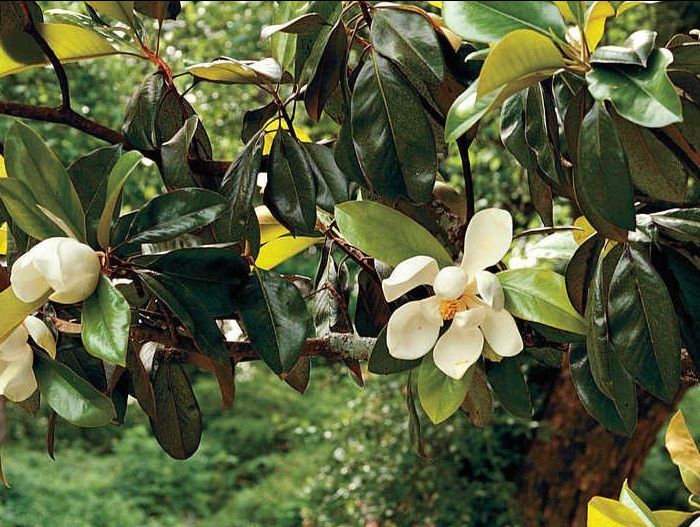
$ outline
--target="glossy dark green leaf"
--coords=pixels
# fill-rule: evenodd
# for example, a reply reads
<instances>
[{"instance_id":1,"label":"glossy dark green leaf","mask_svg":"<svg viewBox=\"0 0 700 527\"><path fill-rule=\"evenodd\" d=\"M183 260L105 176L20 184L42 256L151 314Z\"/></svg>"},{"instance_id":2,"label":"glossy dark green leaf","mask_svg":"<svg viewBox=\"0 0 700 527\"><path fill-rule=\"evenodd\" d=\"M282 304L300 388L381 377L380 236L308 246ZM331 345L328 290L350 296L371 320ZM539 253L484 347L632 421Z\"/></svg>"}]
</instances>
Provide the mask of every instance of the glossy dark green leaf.
<instances>
[{"instance_id":1,"label":"glossy dark green leaf","mask_svg":"<svg viewBox=\"0 0 700 527\"><path fill-rule=\"evenodd\" d=\"M632 435L633 430L628 429L625 423L620 416L612 400L607 397L600 391L595 383L591 374L588 356L583 345L572 348L570 363L570 367L575 388L580 401L593 418L611 431L628 437Z\"/></svg>"},{"instance_id":2,"label":"glossy dark green leaf","mask_svg":"<svg viewBox=\"0 0 700 527\"><path fill-rule=\"evenodd\" d=\"M338 266L332 255L327 254L321 260L320 267L315 281L316 293L314 297L314 305L313 316L316 336L327 335L333 332L342 333L352 333L353 329L349 314L349 280L347 267L344 263Z\"/></svg>"},{"instance_id":3,"label":"glossy dark green leaf","mask_svg":"<svg viewBox=\"0 0 700 527\"><path fill-rule=\"evenodd\" d=\"M431 24L427 18L417 13L400 9L378 9L375 13L371 29L371 38L374 48L381 54L397 63L423 81L437 83L441 82L444 76L444 63L440 46L437 36Z\"/></svg>"},{"instance_id":4,"label":"glossy dark green leaf","mask_svg":"<svg viewBox=\"0 0 700 527\"><path fill-rule=\"evenodd\" d=\"M85 242L85 217L79 197L66 170L61 162L36 132L28 126L18 121L11 126L6 138L4 153L8 177L23 182L34 198L36 207L67 234Z\"/></svg>"},{"instance_id":5,"label":"glossy dark green leaf","mask_svg":"<svg viewBox=\"0 0 700 527\"><path fill-rule=\"evenodd\" d=\"M633 190L628 166L623 148L611 118L602 103L596 103L582 121L578 143L578 169L575 176L575 187L577 200L586 217L595 228L607 236L625 242L626 235L621 236L607 228L608 224L629 231L634 231L636 227Z\"/></svg>"},{"instance_id":6,"label":"glossy dark green leaf","mask_svg":"<svg viewBox=\"0 0 700 527\"><path fill-rule=\"evenodd\" d=\"M541 85L537 84L528 88L525 92L525 138L533 153L540 173L552 184L561 185L565 183L565 178L556 146L551 139L559 131L552 132L548 119L544 89Z\"/></svg>"},{"instance_id":7,"label":"glossy dark green leaf","mask_svg":"<svg viewBox=\"0 0 700 527\"><path fill-rule=\"evenodd\" d=\"M266 39L278 32L297 34L306 34L318 29L327 24L325 19L317 13L311 12L299 16L291 20L278 24L264 26L261 31L261 38Z\"/></svg>"},{"instance_id":8,"label":"glossy dark green leaf","mask_svg":"<svg viewBox=\"0 0 700 527\"><path fill-rule=\"evenodd\" d=\"M598 236L591 236L578 248L572 257L567 266L565 278L567 292L570 302L579 314L584 315L588 288L595 265L597 255L600 249Z\"/></svg>"},{"instance_id":9,"label":"glossy dark green leaf","mask_svg":"<svg viewBox=\"0 0 700 527\"><path fill-rule=\"evenodd\" d=\"M314 71L310 74L304 98L305 107L312 120L319 121L323 111L333 92L338 87L345 64L348 42L344 23L339 19L331 30Z\"/></svg>"},{"instance_id":10,"label":"glossy dark green leaf","mask_svg":"<svg viewBox=\"0 0 700 527\"><path fill-rule=\"evenodd\" d=\"M158 442L165 451L172 457L176 459L187 459L195 453L200 443L202 430L202 415L190 382L182 366L176 363L164 362L158 366L153 382L156 405L156 419L151 419L151 427Z\"/></svg>"},{"instance_id":11,"label":"glossy dark green leaf","mask_svg":"<svg viewBox=\"0 0 700 527\"><path fill-rule=\"evenodd\" d=\"M130 378L134 389L134 395L140 406L147 415L153 419L157 418L155 396L153 386L149 374L136 350L131 349L127 354L126 362L126 366L130 374Z\"/></svg>"},{"instance_id":12,"label":"glossy dark green leaf","mask_svg":"<svg viewBox=\"0 0 700 527\"><path fill-rule=\"evenodd\" d=\"M81 315L82 334L82 340L87 351L92 355L114 364L125 366L128 345L131 314L129 305L121 293L114 287L106 276L102 275L95 292L83 302L83 307Z\"/></svg>"},{"instance_id":13,"label":"glossy dark green leaf","mask_svg":"<svg viewBox=\"0 0 700 527\"><path fill-rule=\"evenodd\" d=\"M153 150L172 138L183 126L188 118L196 115L191 105L178 93L174 87L168 87L161 73L154 73L146 78L142 85L137 88L128 102L122 129L128 144L140 150ZM200 122L197 127L190 148L190 152L194 157L211 158L211 145L206 132Z\"/></svg>"},{"instance_id":14,"label":"glossy dark green leaf","mask_svg":"<svg viewBox=\"0 0 700 527\"><path fill-rule=\"evenodd\" d=\"M16 1L0 2L0 42L14 32L22 29L25 22L25 15L19 2ZM28 7L31 19L36 24L44 22L42 11L37 2L33 1L25 2Z\"/></svg>"},{"instance_id":15,"label":"glossy dark green leaf","mask_svg":"<svg viewBox=\"0 0 700 527\"><path fill-rule=\"evenodd\" d=\"M68 166L67 170L76 189L85 212L88 244L94 247L98 247L97 235L98 225L104 210L106 197L108 180L113 167L124 151L122 145L115 145L100 148L84 155ZM115 221L119 213L119 205L115 202L114 216Z\"/></svg>"},{"instance_id":16,"label":"glossy dark green leaf","mask_svg":"<svg viewBox=\"0 0 700 527\"><path fill-rule=\"evenodd\" d=\"M294 367L290 371L284 375L284 381L299 393L304 394L309 385L311 365L309 356L301 355Z\"/></svg>"},{"instance_id":17,"label":"glossy dark green leaf","mask_svg":"<svg viewBox=\"0 0 700 527\"><path fill-rule=\"evenodd\" d=\"M353 201L340 204L335 207L335 219L342 235L347 241L367 254L393 267L412 256L425 255L435 258L441 266L453 264L452 259L443 246L427 229L398 211L376 202L366 201Z\"/></svg>"},{"instance_id":18,"label":"glossy dark green leaf","mask_svg":"<svg viewBox=\"0 0 700 527\"><path fill-rule=\"evenodd\" d=\"M139 151L130 151L119 158L114 164L107 178L104 188L103 208L98 220L96 232L96 239L100 246L105 249L109 248L111 226L114 218L119 213L118 206L120 200L122 189L126 181L129 176L140 162L142 157Z\"/></svg>"},{"instance_id":19,"label":"glossy dark green leaf","mask_svg":"<svg viewBox=\"0 0 700 527\"><path fill-rule=\"evenodd\" d=\"M164 142L161 148L161 153L162 167L161 172L164 183L167 189L192 187L196 186L197 182L192 173L189 167L188 160L188 151L197 129L199 125L199 119L196 115L188 118L181 128L168 141Z\"/></svg>"},{"instance_id":20,"label":"glossy dark green leaf","mask_svg":"<svg viewBox=\"0 0 700 527\"><path fill-rule=\"evenodd\" d=\"M633 378L622 368L618 355L613 347L608 314L608 290L613 273L621 253L620 249L598 257L588 288L586 308L586 317L588 329L586 344L591 374L596 385L604 395L611 399L628 432L631 433L635 426L637 414L636 395L636 388Z\"/></svg>"},{"instance_id":21,"label":"glossy dark green leaf","mask_svg":"<svg viewBox=\"0 0 700 527\"><path fill-rule=\"evenodd\" d=\"M152 126L156 145L161 146L175 136L183 127L188 119L196 116L196 112L187 100L180 94L174 86L166 86L156 108L154 121ZM202 124L201 120L199 120L189 146L189 156L194 158L211 159L212 155L212 147L207 133Z\"/></svg>"},{"instance_id":22,"label":"glossy dark green leaf","mask_svg":"<svg viewBox=\"0 0 700 527\"><path fill-rule=\"evenodd\" d=\"M520 29L530 29L549 36L551 31L563 41L566 31L566 27L563 19L557 7L552 3L547 2L527 1L512 2L504 1L471 1L469 2L444 2L443 7L443 16L449 28L468 41L491 43L496 41L512 31Z\"/></svg>"},{"instance_id":23,"label":"glossy dark green leaf","mask_svg":"<svg viewBox=\"0 0 700 527\"><path fill-rule=\"evenodd\" d=\"M264 194L264 202L276 218L293 233L306 234L313 232L316 220L316 189L312 169L302 146L289 132L280 129L275 136L269 158L268 179Z\"/></svg>"},{"instance_id":24,"label":"glossy dark green leaf","mask_svg":"<svg viewBox=\"0 0 700 527\"><path fill-rule=\"evenodd\" d=\"M336 23L340 15L342 8L341 2L334 0L310 1L306 13L316 13L320 15L327 24L316 29L312 29L309 33L298 35L297 38L294 67L295 77L298 79L302 78L306 70L306 66L315 47L317 47L317 57L311 58L312 63L308 68L315 71L317 64L317 59L322 51L332 26Z\"/></svg>"},{"instance_id":25,"label":"glossy dark green leaf","mask_svg":"<svg viewBox=\"0 0 700 527\"><path fill-rule=\"evenodd\" d=\"M134 12L134 1L87 1L86 3L102 16L105 15L116 20L133 27L135 25Z\"/></svg>"},{"instance_id":26,"label":"glossy dark green leaf","mask_svg":"<svg viewBox=\"0 0 700 527\"><path fill-rule=\"evenodd\" d=\"M679 321L681 333L684 345L696 366L700 363L700 265L697 259L693 262L688 255L671 249L664 250L669 269L673 276L676 287L674 291L674 297L679 299L674 303Z\"/></svg>"},{"instance_id":27,"label":"glossy dark green leaf","mask_svg":"<svg viewBox=\"0 0 700 527\"><path fill-rule=\"evenodd\" d=\"M610 45L597 47L591 55L590 62L595 63L625 64L646 67L648 58L654 47L657 34L653 31L647 30L640 30L631 34L621 46Z\"/></svg>"},{"instance_id":28,"label":"glossy dark green leaf","mask_svg":"<svg viewBox=\"0 0 700 527\"><path fill-rule=\"evenodd\" d=\"M225 345L223 336L218 326L212 316L208 311L205 303L195 289L190 287L188 283L165 274L148 271L141 271L139 275L147 289L167 307L186 329L199 349L206 355L214 360L223 362L228 360L228 351Z\"/></svg>"},{"instance_id":29,"label":"glossy dark green leaf","mask_svg":"<svg viewBox=\"0 0 700 527\"><path fill-rule=\"evenodd\" d=\"M649 56L646 68L632 67L623 65L599 64L586 74L589 90L595 99L602 101L607 100L611 101L617 112L628 120L638 125L650 128L662 127L682 120L681 101L667 75L667 68L673 59L671 52L662 48L653 50Z\"/></svg>"},{"instance_id":30,"label":"glossy dark green leaf","mask_svg":"<svg viewBox=\"0 0 700 527\"><path fill-rule=\"evenodd\" d=\"M162 242L211 224L218 217L228 208L228 202L222 195L204 189L191 188L181 189L160 195L154 198L141 208L134 218L129 230L127 241L133 243Z\"/></svg>"},{"instance_id":31,"label":"glossy dark green leaf","mask_svg":"<svg viewBox=\"0 0 700 527\"><path fill-rule=\"evenodd\" d=\"M683 242L690 242L700 246L700 208L689 208L687 209L673 209L651 215L652 220L660 229L664 234L670 238Z\"/></svg>"},{"instance_id":32,"label":"glossy dark green leaf","mask_svg":"<svg viewBox=\"0 0 700 527\"><path fill-rule=\"evenodd\" d=\"M363 186L369 185L362 171L355 149L352 137L352 124L349 118L344 121L339 130L337 139L334 145L334 157L337 165L343 173L344 173L353 181Z\"/></svg>"},{"instance_id":33,"label":"glossy dark green leaf","mask_svg":"<svg viewBox=\"0 0 700 527\"><path fill-rule=\"evenodd\" d=\"M0 197L7 212L12 219L14 224L31 237L40 240L52 237L66 236L63 230L46 216L36 205L36 200L26 184L15 178L0 178Z\"/></svg>"},{"instance_id":34,"label":"glossy dark green leaf","mask_svg":"<svg viewBox=\"0 0 700 527\"><path fill-rule=\"evenodd\" d=\"M683 202L688 190L688 177L681 163L664 144L657 140L651 132L618 116L613 115L613 120L626 154L633 184L646 195L655 199L671 202Z\"/></svg>"},{"instance_id":35,"label":"glossy dark green leaf","mask_svg":"<svg viewBox=\"0 0 700 527\"><path fill-rule=\"evenodd\" d=\"M552 227L554 223L553 210L553 193L551 187L538 175L537 171L531 171L527 170L526 174L531 201L533 206L540 217L544 226Z\"/></svg>"},{"instance_id":36,"label":"glossy dark green leaf","mask_svg":"<svg viewBox=\"0 0 700 527\"><path fill-rule=\"evenodd\" d=\"M387 324L391 314L391 309L385 298L380 284L375 276L373 276L367 271L363 269L357 274L357 284L358 288L357 301L354 316L354 323L357 333L362 336L378 337L383 327Z\"/></svg>"},{"instance_id":37,"label":"glossy dark green leaf","mask_svg":"<svg viewBox=\"0 0 700 527\"><path fill-rule=\"evenodd\" d=\"M244 143L249 143L254 136L277 114L278 106L274 100L266 105L256 109L246 111L243 117L243 125L241 133L241 138Z\"/></svg>"},{"instance_id":38,"label":"glossy dark green leaf","mask_svg":"<svg viewBox=\"0 0 700 527\"><path fill-rule=\"evenodd\" d=\"M412 372L409 372L407 377L406 392L406 399L408 415L408 424L410 445L415 454L423 458L427 458L421 435L421 425L419 416L417 411L414 392L414 385Z\"/></svg>"},{"instance_id":39,"label":"glossy dark green leaf","mask_svg":"<svg viewBox=\"0 0 700 527\"><path fill-rule=\"evenodd\" d=\"M316 199L317 205L328 212L332 212L335 205L349 200L349 183L347 178L337 165L334 156L333 150L325 146L311 143L303 143L302 146L309 156L309 160L315 182L316 190Z\"/></svg>"},{"instance_id":40,"label":"glossy dark green leaf","mask_svg":"<svg viewBox=\"0 0 700 527\"><path fill-rule=\"evenodd\" d=\"M482 428L486 427L491 421L493 414L493 400L490 387L489 387L486 376L481 368L476 367L469 390L461 406L462 410L466 413L469 419L473 425Z\"/></svg>"},{"instance_id":41,"label":"glossy dark green leaf","mask_svg":"<svg viewBox=\"0 0 700 527\"><path fill-rule=\"evenodd\" d=\"M372 373L382 375L387 375L410 370L420 365L422 359L410 360L404 360L395 358L390 355L386 341L386 328L384 328L378 336L368 362L368 370Z\"/></svg>"},{"instance_id":42,"label":"glossy dark green leaf","mask_svg":"<svg viewBox=\"0 0 700 527\"><path fill-rule=\"evenodd\" d=\"M253 199L257 186L257 176L260 170L264 145L264 134L257 134L249 141L234 162L227 171L222 182L221 191L229 200L230 235L233 240L240 239L245 229L246 223L253 206Z\"/></svg>"},{"instance_id":43,"label":"glossy dark green leaf","mask_svg":"<svg viewBox=\"0 0 700 527\"><path fill-rule=\"evenodd\" d=\"M433 360L432 354L424 356L418 370L417 387L420 402L423 409L433 424L438 424L446 420L459 409L467 394L474 374L475 366L469 369L462 378L458 380L447 376L437 368Z\"/></svg>"},{"instance_id":44,"label":"glossy dark green leaf","mask_svg":"<svg viewBox=\"0 0 700 527\"><path fill-rule=\"evenodd\" d=\"M375 190L386 197L395 198L404 195L416 202L424 202L431 198L437 166L436 148L429 120L423 109L418 96L410 87L393 64L374 52L371 59L366 62L359 73L352 96L352 136L359 161L366 178Z\"/></svg>"},{"instance_id":45,"label":"glossy dark green leaf","mask_svg":"<svg viewBox=\"0 0 700 527\"><path fill-rule=\"evenodd\" d=\"M159 103L164 93L165 85L163 77L159 72L146 78L142 85L135 90L128 102L122 128L126 141L132 146L141 150L152 150L156 148L154 132L154 124Z\"/></svg>"},{"instance_id":46,"label":"glossy dark green leaf","mask_svg":"<svg viewBox=\"0 0 700 527\"><path fill-rule=\"evenodd\" d=\"M504 102L501 110L500 133L501 139L505 147L516 159L521 166L530 171L537 171L537 159L533 151L527 141L525 132L526 118L526 106L528 90L526 89L512 96Z\"/></svg>"},{"instance_id":47,"label":"glossy dark green leaf","mask_svg":"<svg viewBox=\"0 0 700 527\"><path fill-rule=\"evenodd\" d=\"M528 418L532 417L532 407L529 390L520 367L519 359L514 357L512 358L505 358L499 362L488 363L487 374L488 381L492 388L495 396L506 411L517 417Z\"/></svg>"},{"instance_id":48,"label":"glossy dark green leaf","mask_svg":"<svg viewBox=\"0 0 700 527\"><path fill-rule=\"evenodd\" d=\"M306 306L301 294L294 284L273 273L257 269L252 272L251 278L238 296L238 306L241 322L256 351L270 368L277 374L290 371L296 363L308 333L310 321Z\"/></svg>"},{"instance_id":49,"label":"glossy dark green leaf","mask_svg":"<svg viewBox=\"0 0 700 527\"><path fill-rule=\"evenodd\" d=\"M110 399L98 391L90 384L66 366L39 353L35 353L34 370L42 397L57 414L74 425L84 427L99 427L109 423L116 418L116 412Z\"/></svg>"},{"instance_id":50,"label":"glossy dark green leaf","mask_svg":"<svg viewBox=\"0 0 700 527\"><path fill-rule=\"evenodd\" d=\"M250 272L248 262L232 249L209 247L179 249L154 257L144 257L150 261L144 263L148 269L170 277L176 282L185 283L200 299L207 307L208 312L217 319L232 315L235 306L233 297L246 280Z\"/></svg>"},{"instance_id":51,"label":"glossy dark green leaf","mask_svg":"<svg viewBox=\"0 0 700 527\"><path fill-rule=\"evenodd\" d=\"M134 1L134 8L137 12L158 20L162 22L163 19L175 20L181 9L180 1L175 0L169 0L165 1Z\"/></svg>"},{"instance_id":52,"label":"glossy dark green leaf","mask_svg":"<svg viewBox=\"0 0 700 527\"><path fill-rule=\"evenodd\" d=\"M681 346L677 321L674 313L673 302L663 281L644 254L636 246L628 246L620 259L610 284L609 303L609 326L614 350L624 368L634 377L637 382L654 395L665 400L671 400L678 388L680 377L680 354Z\"/></svg>"},{"instance_id":53,"label":"glossy dark green leaf","mask_svg":"<svg viewBox=\"0 0 700 527\"><path fill-rule=\"evenodd\" d=\"M88 382L97 390L103 393L107 392L108 388L108 381L106 377L105 364L102 359L96 357L88 353L84 346L80 335L62 334L57 343L57 353L56 360L61 363L67 366L75 373L84 380Z\"/></svg>"}]
</instances>

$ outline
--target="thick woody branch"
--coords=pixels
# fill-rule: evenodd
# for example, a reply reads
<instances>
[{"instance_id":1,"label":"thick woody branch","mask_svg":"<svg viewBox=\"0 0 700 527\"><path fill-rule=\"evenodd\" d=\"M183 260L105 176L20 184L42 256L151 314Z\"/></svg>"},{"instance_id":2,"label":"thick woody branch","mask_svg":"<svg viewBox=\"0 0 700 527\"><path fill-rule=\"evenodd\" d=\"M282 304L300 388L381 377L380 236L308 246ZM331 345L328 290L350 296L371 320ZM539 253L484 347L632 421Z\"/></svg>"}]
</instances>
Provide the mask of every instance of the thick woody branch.
<instances>
[{"instance_id":1,"label":"thick woody branch","mask_svg":"<svg viewBox=\"0 0 700 527\"><path fill-rule=\"evenodd\" d=\"M302 356L320 356L335 360L344 360L348 359L361 360L368 360L376 339L367 337L362 337L352 334L331 333L327 336L307 339L302 350ZM171 338L167 331L156 328L139 327L131 329L131 340L145 342L149 341L161 343L166 346L170 346ZM246 341L228 342L227 344L231 358L235 362L245 362L259 360L260 358L250 342ZM183 336L179 341L177 347L185 351L196 351L194 344L189 338Z\"/></svg>"},{"instance_id":2,"label":"thick woody branch","mask_svg":"<svg viewBox=\"0 0 700 527\"><path fill-rule=\"evenodd\" d=\"M102 140L111 144L124 144L127 148L131 147L125 143L124 134L80 115L69 108L55 108L43 106L37 106L11 102L0 101L0 114L39 121L66 125L98 139ZM190 167L195 173L217 178L223 178L232 161L225 161L190 159L189 163ZM157 152L142 152L145 156L153 159L157 156Z\"/></svg>"},{"instance_id":3,"label":"thick woody branch","mask_svg":"<svg viewBox=\"0 0 700 527\"><path fill-rule=\"evenodd\" d=\"M0 101L0 114L16 117L67 125L82 132L112 144L122 143L125 140L122 134L99 123L83 117L70 109L28 105L19 103Z\"/></svg>"}]
</instances>

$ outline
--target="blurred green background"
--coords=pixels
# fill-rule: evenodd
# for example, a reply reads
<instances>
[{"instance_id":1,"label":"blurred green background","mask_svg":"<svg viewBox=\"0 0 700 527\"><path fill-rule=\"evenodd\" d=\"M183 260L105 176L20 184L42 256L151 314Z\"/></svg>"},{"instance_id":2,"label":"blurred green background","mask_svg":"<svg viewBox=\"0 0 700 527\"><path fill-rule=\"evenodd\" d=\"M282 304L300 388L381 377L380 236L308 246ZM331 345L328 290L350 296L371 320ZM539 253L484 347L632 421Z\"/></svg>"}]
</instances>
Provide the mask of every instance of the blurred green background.
<instances>
[{"instance_id":1,"label":"blurred green background","mask_svg":"<svg viewBox=\"0 0 700 527\"><path fill-rule=\"evenodd\" d=\"M325 527L375 525L518 526L516 478L525 454L517 448L536 432L538 422L514 419L498 407L493 423L484 430L473 428L461 414L437 427L423 426L429 459L418 458L409 448L403 377L368 377L366 388L360 390L343 368L320 359L313 362L310 390L302 397L260 365L242 365L236 371L236 401L232 409L222 412L216 382L194 373L196 392L206 420L201 449L188 461L174 461L159 449L140 410L132 406L124 426L85 431L59 421L56 433L56 462L50 460L45 452L46 414L34 419L15 406L8 407L3 462L13 488L0 491L0 524L4 527L72 527L163 526L192 527L285 526ZM161 47L176 73L188 64L226 55L244 60L268 56L268 43L259 39L260 28L272 20L274 2L184 2L178 21L166 23ZM149 71L146 62L116 56L66 67L76 111L118 129L128 97ZM478 207L502 206L514 212L518 229L539 224L531 206L523 173L500 145L495 115L486 122L472 151ZM233 159L241 145L239 137L243 113L269 101L255 88L201 84L187 94L213 140L215 159ZM698 3L671 2L661 6L641 6L609 24L608 41L615 44L640 27L657 28L662 43L678 27L698 18ZM686 498L676 471L659 441L647 461L637 489L653 507L684 507ZM0 81L0 98L32 104L58 105L60 98L51 69L34 69ZM34 124L67 164L102 143L60 125ZM134 208L161 190L155 167L143 165L127 186L125 203ZM564 256L572 248L565 242L516 247L516 254L526 258ZM700 391L693 390L683 403L690 428L700 434ZM311 275L317 262L313 251L284 264L283 271ZM459 162L453 151L442 159L441 172L459 186ZM299 124L316 140L330 137L334 129L328 121L310 128L302 119ZM39 2L44 7L83 10L82 2ZM567 207L557 207L558 221L571 222ZM12 120L0 116L0 138ZM189 88L183 77L181 89Z\"/></svg>"}]
</instances>

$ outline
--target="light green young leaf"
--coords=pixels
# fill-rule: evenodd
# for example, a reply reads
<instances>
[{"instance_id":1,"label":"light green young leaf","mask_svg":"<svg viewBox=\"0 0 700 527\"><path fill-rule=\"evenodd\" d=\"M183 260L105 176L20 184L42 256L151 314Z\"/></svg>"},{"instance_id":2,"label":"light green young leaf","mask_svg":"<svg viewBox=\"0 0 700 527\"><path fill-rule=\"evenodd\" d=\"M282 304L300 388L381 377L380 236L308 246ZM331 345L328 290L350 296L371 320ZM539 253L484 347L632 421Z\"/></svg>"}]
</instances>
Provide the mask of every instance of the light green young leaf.
<instances>
[{"instance_id":1,"label":"light green young leaf","mask_svg":"<svg viewBox=\"0 0 700 527\"><path fill-rule=\"evenodd\" d=\"M109 248L109 237L111 224L115 209L122 189L127 179L139 163L142 156L138 151L130 151L122 156L115 164L110 173L107 182L105 201L105 205L99 220L97 232L97 240L101 247L105 249Z\"/></svg>"}]
</instances>

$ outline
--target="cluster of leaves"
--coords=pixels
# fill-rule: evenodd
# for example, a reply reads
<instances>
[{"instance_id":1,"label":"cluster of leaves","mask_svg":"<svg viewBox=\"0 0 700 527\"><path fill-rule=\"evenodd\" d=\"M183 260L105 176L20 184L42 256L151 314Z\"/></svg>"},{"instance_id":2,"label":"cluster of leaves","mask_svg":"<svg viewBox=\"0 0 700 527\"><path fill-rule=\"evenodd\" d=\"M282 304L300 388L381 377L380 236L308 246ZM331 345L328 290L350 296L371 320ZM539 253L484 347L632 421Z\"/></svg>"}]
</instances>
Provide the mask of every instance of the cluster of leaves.
<instances>
[{"instance_id":1,"label":"cluster of leaves","mask_svg":"<svg viewBox=\"0 0 700 527\"><path fill-rule=\"evenodd\" d=\"M599 46L605 18L622 14L634 4L625 1L615 10L605 1L589 5L580 2L520 3L490 8L478 2L445 4L445 21L464 38L493 44L481 52L485 56L479 79L453 104L446 129L447 137L456 137L470 129L487 110L501 106L501 139L527 173L533 202L544 224L552 226L552 198L557 195L570 199L584 215L583 231L575 235L581 243L566 269L566 288L572 304L586 322L585 342L575 345L570 358L573 377L582 401L591 414L613 431L631 436L636 423L636 382L656 396L669 401L679 388L681 344L697 361L698 307L688 295L697 288L698 209L685 206L689 193L689 175L698 176L698 165L689 158L696 155L697 93L697 41L679 34L663 48L655 48L656 33L645 30L634 32L622 46Z\"/></svg>"},{"instance_id":2,"label":"cluster of leaves","mask_svg":"<svg viewBox=\"0 0 700 527\"><path fill-rule=\"evenodd\" d=\"M588 525L606 527L638 526L669 527L684 525L691 519L697 516L698 512L684 512L668 510L652 511L629 487L625 480L618 501L597 496L591 499L588 505ZM679 410L670 421L665 436L666 447L674 464L678 467L682 479L687 489L691 494L688 501L692 508L696 510L700 507L697 494L700 489L700 452L688 429L682 412Z\"/></svg>"},{"instance_id":3,"label":"cluster of leaves","mask_svg":"<svg viewBox=\"0 0 700 527\"><path fill-rule=\"evenodd\" d=\"M409 371L407 396L413 445L422 451L415 395L431 421L439 424L462 407L475 425L484 426L492 415L494 395L510 413L528 418L533 413L519 358L480 361L459 381L444 376L431 359L400 362L389 355L383 329L394 307L383 299L380 283L391 267L414 255L432 256L442 265L452 265L461 249L459 231L474 212L473 191L467 187L466 212L439 191L438 161L448 142L457 141L464 154L464 178L470 181L467 150L483 115L500 106L502 143L527 171L532 200L545 226L553 229L552 200L559 195L579 208L589 224L575 228L583 242L563 275L544 269L500 270L507 308L538 343L572 344L571 369L582 403L610 430L630 435L636 423L636 383L667 401L677 392L682 344L698 360L698 279L699 209L686 206L689 174L698 177L697 136L692 117L697 114L699 42L682 35L658 49L653 31L634 32L623 46L598 46L607 18L622 13L637 2L625 2L615 11L609 2L447 2L442 18L412 5L354 2L284 2L262 36L271 39L273 57L255 61L222 57L191 65L176 76L150 43L141 17L175 18L179 2L88 2L88 15L60 12L61 23L47 23L35 2L3 2L1 44L2 76L48 62L31 27L62 63L116 53L140 56L158 68L137 87L123 116L123 144L91 151L66 168L33 130L18 122L8 133L5 144L8 178L0 182L0 192L13 240L10 262L37 241L54 236L71 236L104 253L104 278L82 306L24 305L5 289L0 339L7 335L28 313L40 309L62 337L56 362L36 351L35 368L42 396L57 415L79 426L98 426L124 417L126 395L133 395L147 415L160 445L176 459L190 456L199 444L203 419L183 363L188 361L216 375L225 406L232 404L234 365L218 321L237 319L258 358L293 387L303 393L309 380L309 361L302 351L309 336L324 336L360 383L362 378L352 333L376 339L369 362L370 372L384 374ZM246 146L219 178L209 137L195 110L179 91L175 80L185 77L196 83L245 84L258 88L268 102L246 113L240 136ZM121 210L121 192L142 155L156 162L165 191L134 211ZM323 240L318 271L313 279L283 276L269 269L286 257ZM313 122L327 115L338 132L332 147L303 140L293 123L301 102ZM560 366L563 348L533 348L530 353L547 364ZM273 219L255 209L258 175L267 173L263 200ZM159 342L152 367L137 350L146 340Z\"/></svg>"}]
</instances>

